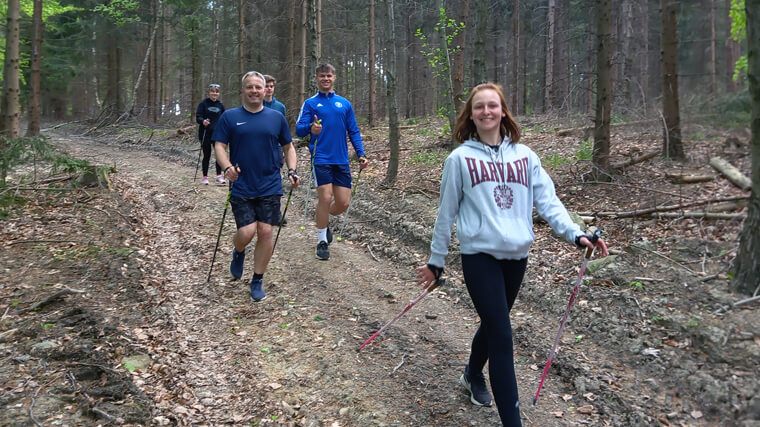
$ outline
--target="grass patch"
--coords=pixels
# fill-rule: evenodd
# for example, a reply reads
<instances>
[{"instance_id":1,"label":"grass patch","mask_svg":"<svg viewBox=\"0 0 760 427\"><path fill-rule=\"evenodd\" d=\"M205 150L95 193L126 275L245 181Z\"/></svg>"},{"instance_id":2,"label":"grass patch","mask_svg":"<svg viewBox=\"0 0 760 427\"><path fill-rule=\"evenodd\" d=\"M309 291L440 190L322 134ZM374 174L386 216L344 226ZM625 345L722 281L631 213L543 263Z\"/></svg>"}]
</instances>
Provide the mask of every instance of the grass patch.
<instances>
[{"instance_id":1,"label":"grass patch","mask_svg":"<svg viewBox=\"0 0 760 427\"><path fill-rule=\"evenodd\" d=\"M418 151L411 156L407 161L408 163L413 165L418 164L424 164L429 166L433 166L440 165L444 159L437 153L426 151Z\"/></svg>"}]
</instances>

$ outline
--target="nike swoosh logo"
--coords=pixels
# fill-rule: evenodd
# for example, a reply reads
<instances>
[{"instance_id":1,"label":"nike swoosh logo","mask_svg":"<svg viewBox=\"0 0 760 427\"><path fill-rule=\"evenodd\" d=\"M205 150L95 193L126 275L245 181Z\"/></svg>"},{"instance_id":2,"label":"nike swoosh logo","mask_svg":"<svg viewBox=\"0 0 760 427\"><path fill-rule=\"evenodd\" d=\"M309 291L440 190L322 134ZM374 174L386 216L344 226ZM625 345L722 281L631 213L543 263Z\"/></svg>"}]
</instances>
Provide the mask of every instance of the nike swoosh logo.
<instances>
[{"instance_id":1,"label":"nike swoosh logo","mask_svg":"<svg viewBox=\"0 0 760 427\"><path fill-rule=\"evenodd\" d=\"M236 125L239 126L244 124L248 122L236 122Z\"/></svg>"},{"instance_id":2,"label":"nike swoosh logo","mask_svg":"<svg viewBox=\"0 0 760 427\"><path fill-rule=\"evenodd\" d=\"M317 107L322 107L323 106L320 102L319 104L318 102Z\"/></svg>"}]
</instances>

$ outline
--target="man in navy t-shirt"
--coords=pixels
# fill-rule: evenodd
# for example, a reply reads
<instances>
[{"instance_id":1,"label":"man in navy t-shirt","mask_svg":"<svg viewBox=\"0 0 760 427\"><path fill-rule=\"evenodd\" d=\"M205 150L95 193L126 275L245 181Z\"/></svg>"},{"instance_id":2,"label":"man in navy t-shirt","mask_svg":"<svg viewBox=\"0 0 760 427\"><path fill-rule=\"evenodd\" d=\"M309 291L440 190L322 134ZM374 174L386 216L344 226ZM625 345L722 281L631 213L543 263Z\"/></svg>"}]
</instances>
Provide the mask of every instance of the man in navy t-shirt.
<instances>
[{"instance_id":1,"label":"man in navy t-shirt","mask_svg":"<svg viewBox=\"0 0 760 427\"><path fill-rule=\"evenodd\" d=\"M243 105L224 112L217 124L212 138L215 142L215 155L223 169L224 175L231 183L230 202L238 230L233 237L234 248L230 271L234 279L242 278L246 247L258 232L258 237L254 251L254 274L250 286L251 298L255 301L263 300L266 296L263 287L263 276L273 251L272 230L280 219L280 199L283 193L280 171L283 160L280 150L282 146L288 169L288 177L292 188L297 187L301 180L296 173L297 158L287 121L281 113L263 106L265 79L261 73L250 71L242 77Z\"/></svg>"}]
</instances>

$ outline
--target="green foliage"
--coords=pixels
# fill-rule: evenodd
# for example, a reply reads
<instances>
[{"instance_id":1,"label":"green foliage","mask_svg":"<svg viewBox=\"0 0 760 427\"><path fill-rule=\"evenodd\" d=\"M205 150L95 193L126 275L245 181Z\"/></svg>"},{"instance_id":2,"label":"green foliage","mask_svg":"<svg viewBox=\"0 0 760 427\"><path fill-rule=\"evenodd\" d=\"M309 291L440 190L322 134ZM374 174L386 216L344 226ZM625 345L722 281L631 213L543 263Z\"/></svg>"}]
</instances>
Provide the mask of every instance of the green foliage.
<instances>
[{"instance_id":1,"label":"green foliage","mask_svg":"<svg viewBox=\"0 0 760 427\"><path fill-rule=\"evenodd\" d=\"M113 22L120 27L128 23L139 22L140 18L136 14L139 7L139 2L136 0L112 0L106 4L100 4L94 7L93 11L101 14Z\"/></svg>"},{"instance_id":2,"label":"green foliage","mask_svg":"<svg viewBox=\"0 0 760 427\"><path fill-rule=\"evenodd\" d=\"M12 138L0 137L0 188L6 187L6 179L11 167L25 164L30 160L50 160L53 156L53 149L48 143L46 138L41 136L27 137Z\"/></svg>"},{"instance_id":3,"label":"green foliage","mask_svg":"<svg viewBox=\"0 0 760 427\"><path fill-rule=\"evenodd\" d=\"M550 156L542 160L542 164L548 168L553 169L558 167L564 164L572 162L572 159L564 157L559 154L555 152Z\"/></svg>"},{"instance_id":4,"label":"green foliage","mask_svg":"<svg viewBox=\"0 0 760 427\"><path fill-rule=\"evenodd\" d=\"M746 37L746 17L745 0L731 0L731 4L729 14L731 21L731 38L738 43L741 43ZM748 72L748 60L747 55L742 55L736 62L734 71L733 80L738 81L740 77Z\"/></svg>"},{"instance_id":5,"label":"green foliage","mask_svg":"<svg viewBox=\"0 0 760 427\"><path fill-rule=\"evenodd\" d=\"M409 164L424 164L429 166L433 166L440 165L443 160L438 153L427 151L418 151L411 156L408 160Z\"/></svg>"},{"instance_id":6,"label":"green foliage","mask_svg":"<svg viewBox=\"0 0 760 427\"><path fill-rule=\"evenodd\" d=\"M10 217L11 211L17 208L22 206L26 203L26 199L12 194L4 193L0 196L0 218L6 218Z\"/></svg>"},{"instance_id":7,"label":"green foliage","mask_svg":"<svg viewBox=\"0 0 760 427\"><path fill-rule=\"evenodd\" d=\"M576 153L576 160L591 161L593 154L593 142L591 138L588 138L581 142L579 149Z\"/></svg>"},{"instance_id":8,"label":"green foliage","mask_svg":"<svg viewBox=\"0 0 760 427\"><path fill-rule=\"evenodd\" d=\"M56 172L63 171L69 173L76 173L82 170L91 166L87 160L77 159L66 156L58 156L53 159L53 165L52 167L53 173L58 173Z\"/></svg>"},{"instance_id":9,"label":"green foliage","mask_svg":"<svg viewBox=\"0 0 760 427\"><path fill-rule=\"evenodd\" d=\"M644 288L643 284L639 281L631 281L629 285L635 290L642 291Z\"/></svg>"},{"instance_id":10,"label":"green foliage","mask_svg":"<svg viewBox=\"0 0 760 427\"><path fill-rule=\"evenodd\" d=\"M446 51L439 43L429 41L427 36L423 33L421 28L417 28L415 35L421 42L421 54L426 57L435 77L441 80L450 79L449 69L450 65L448 61L452 54L463 48L460 46L452 46L454 40L457 36L466 26L464 22L457 23L454 19L448 17L445 8L439 8L439 18L434 27L434 32L442 32L446 43ZM448 117L448 110L455 107L452 105L445 105L439 108L438 115L443 118ZM445 88L449 85L443 85Z\"/></svg>"}]
</instances>

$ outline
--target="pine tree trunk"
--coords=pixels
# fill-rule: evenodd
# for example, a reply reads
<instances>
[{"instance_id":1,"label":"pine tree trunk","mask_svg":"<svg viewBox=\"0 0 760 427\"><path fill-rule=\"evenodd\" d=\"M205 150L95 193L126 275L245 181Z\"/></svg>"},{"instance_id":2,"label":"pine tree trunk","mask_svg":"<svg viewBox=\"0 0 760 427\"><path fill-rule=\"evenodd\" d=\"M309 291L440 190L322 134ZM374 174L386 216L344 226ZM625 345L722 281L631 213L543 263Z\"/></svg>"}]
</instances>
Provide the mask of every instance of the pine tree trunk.
<instances>
[{"instance_id":1,"label":"pine tree trunk","mask_svg":"<svg viewBox=\"0 0 760 427\"><path fill-rule=\"evenodd\" d=\"M455 43L459 47L454 55L454 61L452 77L454 96L454 107L457 112L461 109L464 103L464 48L466 41L466 25L458 34ZM469 8L470 0L464 0L460 2L460 12L459 22L467 23L469 15Z\"/></svg>"},{"instance_id":2,"label":"pine tree trunk","mask_svg":"<svg viewBox=\"0 0 760 427\"><path fill-rule=\"evenodd\" d=\"M547 17L547 28L545 65L544 69L545 73L544 84L544 112L552 110L553 106L552 97L553 87L554 53L555 9L555 0L548 0Z\"/></svg>"},{"instance_id":3,"label":"pine tree trunk","mask_svg":"<svg viewBox=\"0 0 760 427\"><path fill-rule=\"evenodd\" d=\"M611 65L610 57L611 47L610 20L611 0L598 0L597 7L596 25L597 33L597 95L592 162L594 166L594 177L598 180L609 181L610 131L611 85Z\"/></svg>"},{"instance_id":4,"label":"pine tree trunk","mask_svg":"<svg viewBox=\"0 0 760 427\"><path fill-rule=\"evenodd\" d=\"M488 17L488 0L476 0L476 20L474 32L475 37L473 53L473 71L474 85L485 82L487 78L486 71L486 62L485 58L486 52L486 33Z\"/></svg>"},{"instance_id":5,"label":"pine tree trunk","mask_svg":"<svg viewBox=\"0 0 760 427\"><path fill-rule=\"evenodd\" d=\"M520 54L520 0L514 0L513 5L513 15L512 20L513 26L513 30L512 77L512 81L510 82L511 90L511 106L513 114L518 114L522 112L521 106L519 104L519 69L521 59Z\"/></svg>"},{"instance_id":6,"label":"pine tree trunk","mask_svg":"<svg viewBox=\"0 0 760 427\"><path fill-rule=\"evenodd\" d=\"M27 132L27 136L32 136L40 134L40 85L42 34L42 0L34 0L33 17L33 31L32 50L30 84L29 117Z\"/></svg>"},{"instance_id":7,"label":"pine tree trunk","mask_svg":"<svg viewBox=\"0 0 760 427\"><path fill-rule=\"evenodd\" d=\"M369 67L368 74L369 89L368 112L368 123L371 129L375 126L376 114L375 110L376 98L375 58L375 0L369 0L369 36L368 45L369 43L368 58Z\"/></svg>"},{"instance_id":8,"label":"pine tree trunk","mask_svg":"<svg viewBox=\"0 0 760 427\"><path fill-rule=\"evenodd\" d=\"M748 74L750 98L752 103L751 120L752 191L747 214L741 234L739 247L734 265L735 269L733 288L739 292L752 295L760 285L760 257L756 256L760 253L760 0L746 0L745 6L746 14L748 52Z\"/></svg>"},{"instance_id":9,"label":"pine tree trunk","mask_svg":"<svg viewBox=\"0 0 760 427\"><path fill-rule=\"evenodd\" d=\"M385 67L385 73L387 85L386 93L387 93L390 157L385 179L385 183L389 185L395 182L398 172L400 153L399 143L400 137L397 102L396 69L395 23L394 8L394 0L385 0L387 9L386 28L386 47L387 51L386 56L387 63Z\"/></svg>"},{"instance_id":10,"label":"pine tree trunk","mask_svg":"<svg viewBox=\"0 0 760 427\"><path fill-rule=\"evenodd\" d=\"M19 33L20 9L19 0L8 0L7 13L6 39L4 69L2 107L2 116L0 122L0 133L11 138L17 138L20 132L19 127L20 114L19 109L19 94L20 90L19 73Z\"/></svg>"},{"instance_id":11,"label":"pine tree trunk","mask_svg":"<svg viewBox=\"0 0 760 427\"><path fill-rule=\"evenodd\" d=\"M670 158L683 159L684 155L681 138L678 83L678 57L677 16L678 4L677 0L661 0L661 14L662 24L661 28L663 91L663 114L665 125L665 132L663 143L663 155Z\"/></svg>"}]
</instances>

